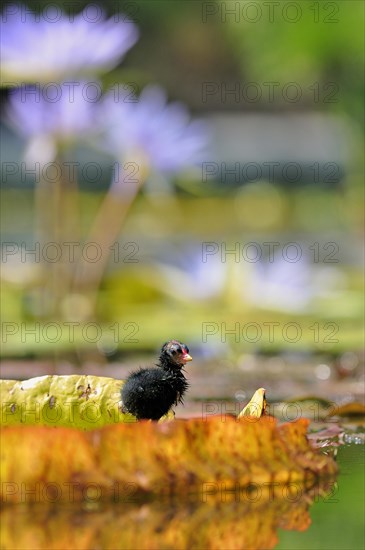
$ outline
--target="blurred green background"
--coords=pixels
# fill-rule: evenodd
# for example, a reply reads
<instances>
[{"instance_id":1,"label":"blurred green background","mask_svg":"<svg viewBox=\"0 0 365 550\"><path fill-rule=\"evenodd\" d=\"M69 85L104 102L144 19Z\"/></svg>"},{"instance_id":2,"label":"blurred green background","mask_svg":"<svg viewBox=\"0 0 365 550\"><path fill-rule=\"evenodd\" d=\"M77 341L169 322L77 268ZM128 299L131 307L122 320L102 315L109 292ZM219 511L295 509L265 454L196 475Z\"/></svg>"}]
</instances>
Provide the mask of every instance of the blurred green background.
<instances>
[{"instance_id":1,"label":"blurred green background","mask_svg":"<svg viewBox=\"0 0 365 550\"><path fill-rule=\"evenodd\" d=\"M95 368L137 353L155 351L162 342L174 337L187 341L198 359L227 359L233 368L246 357L293 353L327 357L312 364L330 363L330 371L317 369L318 379L351 375L361 382L360 364L362 344L363 178L363 35L360 30L365 8L359 1L274 3L162 1L102 2L111 16L122 11L138 24L142 37L120 66L101 77L106 88L125 81L140 89L149 82L162 84L170 99L184 101L195 117L203 118L210 129L211 145L203 168L169 180L159 175L149 179L129 213L113 252L97 300L96 332L83 333L82 327L89 321L87 296L65 296L59 319L50 318L45 283L49 266L18 254L3 261L1 278L2 322L21 328L2 337L2 358L55 359L58 370L65 357L74 366L90 360ZM34 180L30 177L3 181L1 196L3 243L13 243L31 250L36 240ZM101 156L99 162L105 165L101 182L80 181L81 231L85 235L110 180L109 161ZM21 161L23 143L3 124L5 159ZM74 155L82 162L91 161L93 153L80 148ZM44 334L42 327L52 321L62 325L60 338L50 326ZM79 318L69 317L69 299L78 304ZM78 322L72 340L64 323ZM268 243L275 243L276 256L270 261ZM302 256L296 263L287 257L299 250ZM267 171L271 163L279 163L273 174ZM23 332L34 327L38 337ZM204 256L208 242L214 253ZM88 2L76 2L78 12ZM261 261L251 261L258 249ZM297 179L290 170L302 171ZM48 2L38 1L39 11ZM224 252L233 249L236 255Z\"/></svg>"},{"instance_id":2,"label":"blurred green background","mask_svg":"<svg viewBox=\"0 0 365 550\"><path fill-rule=\"evenodd\" d=\"M185 103L194 117L205 120L211 144L201 167L170 179L155 173L149 177L132 206L113 246L107 269L98 291L95 311L89 291L63 294L61 273L65 266L32 254L39 242L39 208L34 175L8 177L4 171L1 186L1 378L23 379L38 375L88 373L124 379L136 366L149 364L162 343L174 337L188 343L193 358L186 375L190 384L185 405L176 407L177 417L239 412L257 388L264 387L269 402L291 399L294 411L313 414L316 419L335 402L340 405L363 399L363 239L364 3L357 0L276 2L162 0L128 1L105 0L101 3L111 17L125 12L140 28L140 39L118 67L100 77L105 89L128 82L138 92L149 83L159 83L171 99ZM333 501L321 497L311 510L312 524L305 533L280 529L278 548L363 548L363 522L363 450L355 444L340 447L338 457L341 472ZM71 157L82 165L98 161L103 176L95 182L83 177L79 169L79 245L81 249L110 182L112 170L109 156L78 146ZM2 89L2 162L22 163L25 144L7 124L5 114L8 90ZM92 515L77 524L89 531L88 521L124 529L121 518L143 533L149 512L146 507L130 520L124 509L100 519L96 507L81 511ZM14 518L20 518L20 534L31 532L34 525L49 537L49 513L39 519L33 515L9 513L12 534ZM153 534L164 536L166 526L175 519L171 504ZM79 12L88 2L51 2L67 10ZM45 0L38 0L31 8L40 11L51 4ZM76 510L63 510L73 515L66 528L73 532ZM56 315L52 306L54 294L61 298ZM181 516L190 523L193 510L190 506ZM364 437L355 419L349 429ZM9 245L16 253L5 254ZM64 226L73 235L66 218ZM237 507L239 520L246 521ZM291 403L283 403L286 413Z\"/></svg>"}]
</instances>

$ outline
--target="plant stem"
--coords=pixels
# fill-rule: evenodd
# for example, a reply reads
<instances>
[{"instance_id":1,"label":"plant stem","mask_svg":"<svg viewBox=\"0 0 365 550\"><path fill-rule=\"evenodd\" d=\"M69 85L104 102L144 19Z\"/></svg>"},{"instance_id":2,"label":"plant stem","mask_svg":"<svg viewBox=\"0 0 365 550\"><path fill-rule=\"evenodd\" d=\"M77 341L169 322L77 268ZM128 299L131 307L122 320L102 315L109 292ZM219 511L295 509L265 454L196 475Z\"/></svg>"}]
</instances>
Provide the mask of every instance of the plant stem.
<instances>
[{"instance_id":1,"label":"plant stem","mask_svg":"<svg viewBox=\"0 0 365 550\"><path fill-rule=\"evenodd\" d=\"M112 246L117 241L121 228L125 221L129 211L144 181L141 176L132 180L127 177L123 180L122 186L116 187L117 179L114 180L101 204L99 210L93 223L87 239L84 244L84 250L87 250L88 246L93 245L99 254L98 260L94 262L88 260L84 253L80 258L75 273L73 284L73 292L81 292L87 290L89 298L91 301L92 311L95 316L95 313L98 291L107 266Z\"/></svg>"}]
</instances>

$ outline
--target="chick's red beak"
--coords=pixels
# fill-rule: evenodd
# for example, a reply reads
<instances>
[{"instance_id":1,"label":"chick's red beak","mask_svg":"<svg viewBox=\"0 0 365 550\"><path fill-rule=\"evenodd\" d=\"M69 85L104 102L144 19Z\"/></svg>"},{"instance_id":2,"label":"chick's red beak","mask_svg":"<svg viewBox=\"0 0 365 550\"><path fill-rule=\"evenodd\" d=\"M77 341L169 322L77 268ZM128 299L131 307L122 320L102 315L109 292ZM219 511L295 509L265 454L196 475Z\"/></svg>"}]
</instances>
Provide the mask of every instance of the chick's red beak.
<instances>
[{"instance_id":1,"label":"chick's red beak","mask_svg":"<svg viewBox=\"0 0 365 550\"><path fill-rule=\"evenodd\" d=\"M183 359L182 357L184 364L190 361L192 361L192 357L186 352L183 353Z\"/></svg>"}]
</instances>

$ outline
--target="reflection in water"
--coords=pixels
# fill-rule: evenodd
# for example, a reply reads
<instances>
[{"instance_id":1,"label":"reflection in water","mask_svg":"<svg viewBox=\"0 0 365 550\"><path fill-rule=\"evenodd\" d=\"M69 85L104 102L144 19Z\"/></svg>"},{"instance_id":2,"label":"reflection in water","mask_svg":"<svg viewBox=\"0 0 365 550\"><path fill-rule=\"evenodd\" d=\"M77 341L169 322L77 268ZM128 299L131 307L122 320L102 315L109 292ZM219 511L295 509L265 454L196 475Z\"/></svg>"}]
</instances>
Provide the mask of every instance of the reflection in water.
<instances>
[{"instance_id":1,"label":"reflection in water","mask_svg":"<svg viewBox=\"0 0 365 550\"><path fill-rule=\"evenodd\" d=\"M85 550L150 549L230 549L265 549L274 548L278 542L278 529L304 531L310 526L309 506L319 497L331 493L335 482L332 478L306 491L303 485L296 483L288 485L255 485L231 492L226 492L216 483L207 483L203 493L188 501L168 500L161 502L130 502L134 496L125 497L126 502L104 503L91 503L84 505L48 505L42 504L6 506L2 509L1 516L2 531L1 549L54 550L81 549Z\"/></svg>"}]
</instances>

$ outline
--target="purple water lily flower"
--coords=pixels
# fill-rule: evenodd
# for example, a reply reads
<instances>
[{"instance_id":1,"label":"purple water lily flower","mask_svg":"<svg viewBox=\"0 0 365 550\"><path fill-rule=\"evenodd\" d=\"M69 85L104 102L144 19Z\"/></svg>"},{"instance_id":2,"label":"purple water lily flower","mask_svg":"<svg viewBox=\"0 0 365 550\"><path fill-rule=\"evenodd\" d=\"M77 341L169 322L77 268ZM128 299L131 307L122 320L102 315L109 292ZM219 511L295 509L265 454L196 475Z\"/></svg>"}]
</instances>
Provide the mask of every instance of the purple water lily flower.
<instances>
[{"instance_id":1,"label":"purple water lily flower","mask_svg":"<svg viewBox=\"0 0 365 550\"><path fill-rule=\"evenodd\" d=\"M116 96L114 92L106 95L103 101L102 112L103 119L106 126L106 140L108 148L115 154L118 159L143 159L149 167L161 172L170 173L176 172L199 163L204 159L204 151L207 144L207 132L204 124L200 121L191 120L188 112L185 106L177 102L168 104L165 92L157 86L148 86L142 92L138 99L132 97L131 91L125 91Z\"/></svg>"},{"instance_id":2,"label":"purple water lily flower","mask_svg":"<svg viewBox=\"0 0 365 550\"><path fill-rule=\"evenodd\" d=\"M216 298L221 295L228 280L228 275L227 264L222 262L219 256L212 256L209 263L202 261L202 255L201 251L197 245L192 243L179 247L164 248L162 252L163 256L157 265L162 275L159 279L163 291L170 294L176 298L184 301L195 300L206 300Z\"/></svg>"},{"instance_id":3,"label":"purple water lily flower","mask_svg":"<svg viewBox=\"0 0 365 550\"><path fill-rule=\"evenodd\" d=\"M308 258L304 255L295 262L284 259L281 252L275 254L272 263L265 261L249 264L252 268L252 272L245 284L245 291L246 299L251 302L260 307L269 308L292 312L301 311L305 311L314 297L316 293L313 268Z\"/></svg>"},{"instance_id":4,"label":"purple water lily flower","mask_svg":"<svg viewBox=\"0 0 365 550\"><path fill-rule=\"evenodd\" d=\"M46 96L38 85L25 85L11 91L9 95L8 117L21 134L27 137L43 134L57 136L61 139L68 139L78 135L87 133L96 123L96 115L95 104L99 101L101 93L101 87L98 82L76 81L68 81L54 86L53 93Z\"/></svg>"},{"instance_id":5,"label":"purple water lily flower","mask_svg":"<svg viewBox=\"0 0 365 550\"><path fill-rule=\"evenodd\" d=\"M74 76L108 70L116 66L138 39L138 30L134 24L121 15L107 19L101 7L94 4L85 7L83 11L76 15L68 15L54 5L37 15L23 5L11 4L4 8L1 18L1 62L2 68L1 77L4 85L14 83L34 81L38 82L59 81L70 75Z\"/></svg>"},{"instance_id":6,"label":"purple water lily flower","mask_svg":"<svg viewBox=\"0 0 365 550\"><path fill-rule=\"evenodd\" d=\"M76 81L69 81L53 86L51 95L49 88L47 96L42 92L42 88L37 85L24 85L11 91L9 95L9 102L7 110L7 117L12 126L24 137L28 140L28 152L30 147L32 160L46 162L53 160L59 144L69 143L75 139L86 138L93 131L97 131L97 109L96 105L99 101L101 93L101 87L98 82Z\"/></svg>"}]
</instances>

